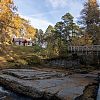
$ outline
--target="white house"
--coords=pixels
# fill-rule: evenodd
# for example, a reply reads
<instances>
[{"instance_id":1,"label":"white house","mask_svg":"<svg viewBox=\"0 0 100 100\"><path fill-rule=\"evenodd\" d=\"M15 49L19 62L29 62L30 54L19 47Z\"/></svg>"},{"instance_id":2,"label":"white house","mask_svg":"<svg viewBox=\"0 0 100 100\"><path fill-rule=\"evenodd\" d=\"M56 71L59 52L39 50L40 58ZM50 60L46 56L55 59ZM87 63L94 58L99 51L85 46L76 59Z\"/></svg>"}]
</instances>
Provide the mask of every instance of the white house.
<instances>
[{"instance_id":1,"label":"white house","mask_svg":"<svg viewBox=\"0 0 100 100\"><path fill-rule=\"evenodd\" d=\"M15 45L26 46L33 46L33 42L30 37L30 39L29 39L21 37L15 37L17 36L13 37L12 41Z\"/></svg>"}]
</instances>

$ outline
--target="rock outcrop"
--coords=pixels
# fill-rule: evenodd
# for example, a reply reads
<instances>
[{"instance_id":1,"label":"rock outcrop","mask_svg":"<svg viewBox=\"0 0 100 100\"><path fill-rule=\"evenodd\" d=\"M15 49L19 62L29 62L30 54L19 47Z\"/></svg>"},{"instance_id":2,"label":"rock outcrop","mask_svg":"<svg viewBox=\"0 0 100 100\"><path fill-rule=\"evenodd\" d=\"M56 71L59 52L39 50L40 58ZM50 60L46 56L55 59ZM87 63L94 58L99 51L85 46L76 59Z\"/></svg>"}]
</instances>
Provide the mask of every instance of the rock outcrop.
<instances>
[{"instance_id":1,"label":"rock outcrop","mask_svg":"<svg viewBox=\"0 0 100 100\"><path fill-rule=\"evenodd\" d=\"M37 69L33 70L25 69L9 69L5 70L2 70L0 76L0 84L5 86L5 87L10 89L15 92L19 93L24 94L33 98L37 100L72 100L79 96L83 94L84 87L93 82L94 82L94 77L95 79L96 75L92 76L92 74L84 74L86 75L81 74L77 74L69 75L65 72L65 73L63 72L51 70L43 70Z\"/></svg>"}]
</instances>

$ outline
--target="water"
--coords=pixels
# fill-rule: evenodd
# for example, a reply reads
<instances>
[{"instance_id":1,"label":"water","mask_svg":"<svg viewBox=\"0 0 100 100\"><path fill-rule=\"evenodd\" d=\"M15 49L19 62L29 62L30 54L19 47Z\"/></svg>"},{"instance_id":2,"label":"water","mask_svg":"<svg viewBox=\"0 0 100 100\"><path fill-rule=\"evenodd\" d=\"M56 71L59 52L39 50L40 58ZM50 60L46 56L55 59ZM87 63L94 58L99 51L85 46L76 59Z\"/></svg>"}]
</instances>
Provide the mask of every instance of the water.
<instances>
[{"instance_id":1,"label":"water","mask_svg":"<svg viewBox=\"0 0 100 100\"><path fill-rule=\"evenodd\" d=\"M1 86L0 87L0 100L34 100L32 98L19 94L12 92L9 90L7 90Z\"/></svg>"},{"instance_id":2,"label":"water","mask_svg":"<svg viewBox=\"0 0 100 100\"><path fill-rule=\"evenodd\" d=\"M99 83L99 88L97 98L97 100L100 100L100 85Z\"/></svg>"}]
</instances>

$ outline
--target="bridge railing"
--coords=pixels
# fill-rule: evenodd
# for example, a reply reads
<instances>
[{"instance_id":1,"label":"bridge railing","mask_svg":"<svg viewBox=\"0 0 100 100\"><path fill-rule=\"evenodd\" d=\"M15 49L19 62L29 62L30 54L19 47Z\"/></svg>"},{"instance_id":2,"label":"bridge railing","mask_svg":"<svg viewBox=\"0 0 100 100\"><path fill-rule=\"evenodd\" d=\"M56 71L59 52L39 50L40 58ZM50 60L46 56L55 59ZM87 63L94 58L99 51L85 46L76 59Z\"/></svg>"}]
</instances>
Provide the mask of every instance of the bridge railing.
<instances>
[{"instance_id":1,"label":"bridge railing","mask_svg":"<svg viewBox=\"0 0 100 100\"><path fill-rule=\"evenodd\" d=\"M76 52L80 51L82 52L83 51L100 51L100 45L92 45L88 46L68 46L68 51L78 51Z\"/></svg>"}]
</instances>

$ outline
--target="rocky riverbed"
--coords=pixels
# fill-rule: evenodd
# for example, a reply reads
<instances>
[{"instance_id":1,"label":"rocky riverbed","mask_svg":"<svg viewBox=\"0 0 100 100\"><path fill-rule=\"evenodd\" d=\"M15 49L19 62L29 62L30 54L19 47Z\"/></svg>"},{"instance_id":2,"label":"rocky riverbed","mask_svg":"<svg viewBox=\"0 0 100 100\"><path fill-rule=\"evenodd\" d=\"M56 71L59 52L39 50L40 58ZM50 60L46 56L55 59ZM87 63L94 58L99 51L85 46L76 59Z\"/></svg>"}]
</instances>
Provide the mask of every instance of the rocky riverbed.
<instances>
[{"instance_id":1,"label":"rocky riverbed","mask_svg":"<svg viewBox=\"0 0 100 100\"><path fill-rule=\"evenodd\" d=\"M95 80L97 76L97 72L93 72L86 74L71 74L71 75L66 71L59 71L47 69L13 69L4 69L6 70L2 70L0 74L0 84L13 91L19 93L24 94L31 97L36 100L73 100L83 94L86 89L86 85L87 86L92 83L96 83L97 85L97 81Z\"/></svg>"}]
</instances>

